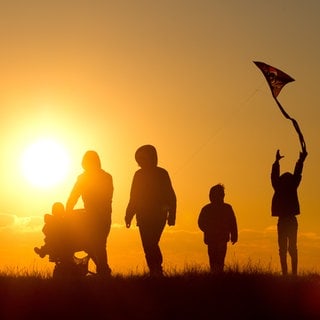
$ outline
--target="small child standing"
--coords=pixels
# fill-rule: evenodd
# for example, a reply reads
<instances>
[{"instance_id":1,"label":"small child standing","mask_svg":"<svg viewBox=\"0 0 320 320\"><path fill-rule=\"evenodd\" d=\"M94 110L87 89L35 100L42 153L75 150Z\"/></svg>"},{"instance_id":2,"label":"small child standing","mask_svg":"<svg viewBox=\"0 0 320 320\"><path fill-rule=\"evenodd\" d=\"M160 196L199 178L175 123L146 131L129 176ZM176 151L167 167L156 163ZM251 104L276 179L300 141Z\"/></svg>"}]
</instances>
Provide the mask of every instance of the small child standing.
<instances>
[{"instance_id":1,"label":"small child standing","mask_svg":"<svg viewBox=\"0 0 320 320\"><path fill-rule=\"evenodd\" d=\"M219 273L223 272L225 258L227 250L227 242L231 241L234 245L238 240L238 234L236 218L232 206L224 202L225 193L223 184L217 184L210 189L209 198L211 202L202 208L198 218L198 226L204 233L204 242L208 247L208 253L210 266L210 270L215 273Z\"/></svg>"},{"instance_id":2,"label":"small child standing","mask_svg":"<svg viewBox=\"0 0 320 320\"><path fill-rule=\"evenodd\" d=\"M52 214L44 214L44 220L45 224L42 231L45 236L44 240L45 244L39 248L40 247L35 247L34 250L41 258L44 258L47 254L51 256L58 255L62 249L63 245L64 236L65 228L65 210L64 205L60 202L55 202L52 206Z\"/></svg>"},{"instance_id":3,"label":"small child standing","mask_svg":"<svg viewBox=\"0 0 320 320\"><path fill-rule=\"evenodd\" d=\"M285 156L281 156L279 150L277 150L275 160L272 166L271 176L271 180L274 191L271 208L272 216L278 217L277 227L279 252L282 274L286 276L288 272L287 259L287 253L288 251L291 258L292 274L297 276L298 262L297 236L298 228L298 222L296 216L300 214L300 206L298 196L298 187L301 181L304 162L307 156L307 151L303 150L300 154L295 166L294 173L286 172L280 175L280 160Z\"/></svg>"}]
</instances>

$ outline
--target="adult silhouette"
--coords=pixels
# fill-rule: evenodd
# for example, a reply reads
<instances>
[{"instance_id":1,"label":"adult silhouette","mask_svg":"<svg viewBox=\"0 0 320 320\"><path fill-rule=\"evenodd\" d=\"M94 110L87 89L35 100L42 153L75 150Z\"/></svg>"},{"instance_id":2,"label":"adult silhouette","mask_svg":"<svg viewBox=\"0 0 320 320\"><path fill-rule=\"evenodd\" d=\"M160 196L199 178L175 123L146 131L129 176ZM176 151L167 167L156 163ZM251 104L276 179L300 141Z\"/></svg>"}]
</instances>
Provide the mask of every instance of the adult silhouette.
<instances>
[{"instance_id":1,"label":"adult silhouette","mask_svg":"<svg viewBox=\"0 0 320 320\"><path fill-rule=\"evenodd\" d=\"M140 168L135 173L132 182L130 194L130 199L126 210L125 219L126 227L129 228L133 217L136 216L137 225L139 229L140 236L147 264L150 272L150 276L160 276L163 274L162 265L163 259L159 244L162 233L167 222L169 226L175 225L176 211L176 197L168 172L164 169L158 166L158 160L156 148L151 145L143 145L135 152L135 158Z\"/></svg>"},{"instance_id":2,"label":"adult silhouette","mask_svg":"<svg viewBox=\"0 0 320 320\"><path fill-rule=\"evenodd\" d=\"M280 155L280 150L277 150L275 160L272 166L271 176L271 180L274 191L271 207L272 215L278 217L277 229L278 235L278 241L280 261L282 273L284 275L288 274L287 259L287 250L291 258L292 275L297 275L298 261L297 240L298 222L296 216L300 214L300 207L298 197L297 190L302 178L303 163L307 155L306 151L301 152L295 166L294 173L286 172L280 175L280 165L279 161L284 157Z\"/></svg>"},{"instance_id":3,"label":"adult silhouette","mask_svg":"<svg viewBox=\"0 0 320 320\"><path fill-rule=\"evenodd\" d=\"M107 245L107 238L109 234L111 225L112 202L113 192L113 181L112 176L101 168L101 163L99 155L95 151L89 150L84 155L82 161L82 166L84 170L78 177L72 189L66 204L66 212L71 214L79 198L82 197L85 211L85 221L87 226L86 230L87 234L82 236L87 238L85 248L96 265L96 271L98 275L107 276L111 274L111 270L108 264L106 245Z\"/></svg>"},{"instance_id":4,"label":"adult silhouette","mask_svg":"<svg viewBox=\"0 0 320 320\"><path fill-rule=\"evenodd\" d=\"M210 203L206 204L201 210L198 219L198 225L204 234L204 242L208 248L209 263L211 272L218 273L223 272L225 258L227 250L227 243L231 240L232 244L235 244L238 240L238 232L236 218L232 206L224 201L225 193L223 184L218 184L211 187L209 194Z\"/></svg>"}]
</instances>

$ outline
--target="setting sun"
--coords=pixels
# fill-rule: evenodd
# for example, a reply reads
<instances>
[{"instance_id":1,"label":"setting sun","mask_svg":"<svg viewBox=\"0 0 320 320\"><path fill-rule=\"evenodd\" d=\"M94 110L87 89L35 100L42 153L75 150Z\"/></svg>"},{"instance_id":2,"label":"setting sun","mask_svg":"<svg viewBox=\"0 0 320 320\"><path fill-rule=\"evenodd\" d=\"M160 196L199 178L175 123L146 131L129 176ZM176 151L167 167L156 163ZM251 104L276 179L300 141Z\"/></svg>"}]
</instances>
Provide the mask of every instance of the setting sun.
<instances>
[{"instance_id":1,"label":"setting sun","mask_svg":"<svg viewBox=\"0 0 320 320\"><path fill-rule=\"evenodd\" d=\"M55 185L62 181L66 177L69 167L69 157L67 152L63 145L56 141L48 138L44 138L35 142L27 147L22 155L21 162L21 168L23 176L34 186L44 188L50 187Z\"/></svg>"}]
</instances>

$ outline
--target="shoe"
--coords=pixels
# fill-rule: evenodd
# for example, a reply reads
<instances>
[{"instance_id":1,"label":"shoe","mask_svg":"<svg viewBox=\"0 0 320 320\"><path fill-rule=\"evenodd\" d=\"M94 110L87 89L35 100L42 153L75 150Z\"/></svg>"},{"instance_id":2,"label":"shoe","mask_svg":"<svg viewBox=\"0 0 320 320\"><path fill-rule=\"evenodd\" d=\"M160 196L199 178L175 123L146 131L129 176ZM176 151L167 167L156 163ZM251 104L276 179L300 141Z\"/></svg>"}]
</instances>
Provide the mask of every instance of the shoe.
<instances>
[{"instance_id":1,"label":"shoe","mask_svg":"<svg viewBox=\"0 0 320 320\"><path fill-rule=\"evenodd\" d=\"M45 256L45 253L40 249L42 248L35 247L34 250L34 252L40 256L42 258L46 257Z\"/></svg>"},{"instance_id":2,"label":"shoe","mask_svg":"<svg viewBox=\"0 0 320 320\"><path fill-rule=\"evenodd\" d=\"M149 276L152 278L163 278L164 276L162 269L161 267L161 269L151 270L150 271Z\"/></svg>"},{"instance_id":3,"label":"shoe","mask_svg":"<svg viewBox=\"0 0 320 320\"><path fill-rule=\"evenodd\" d=\"M97 270L96 275L102 278L107 279L111 278L111 269L109 268L107 269L106 269L102 271L98 271Z\"/></svg>"}]
</instances>

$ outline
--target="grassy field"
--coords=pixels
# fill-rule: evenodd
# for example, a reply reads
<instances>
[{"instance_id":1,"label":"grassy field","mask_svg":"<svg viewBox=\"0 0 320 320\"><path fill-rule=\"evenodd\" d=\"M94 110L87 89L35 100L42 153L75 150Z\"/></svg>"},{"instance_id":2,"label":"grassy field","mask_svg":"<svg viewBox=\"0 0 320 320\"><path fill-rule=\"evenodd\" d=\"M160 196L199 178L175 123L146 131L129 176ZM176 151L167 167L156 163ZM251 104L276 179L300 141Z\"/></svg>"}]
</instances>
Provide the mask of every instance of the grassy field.
<instances>
[{"instance_id":1,"label":"grassy field","mask_svg":"<svg viewBox=\"0 0 320 320\"><path fill-rule=\"evenodd\" d=\"M78 279L53 279L50 274L40 273L36 271L0 272L0 319L138 319L254 319L320 319L320 276L316 274L303 274L295 277L289 276L285 277L271 272L266 272L253 268L243 271L235 269L228 269L224 274L214 275L202 270L190 268L182 272L170 272L162 278L150 278L145 274L133 275L125 275L117 274L109 279L102 279L96 276L89 276Z\"/></svg>"}]
</instances>

